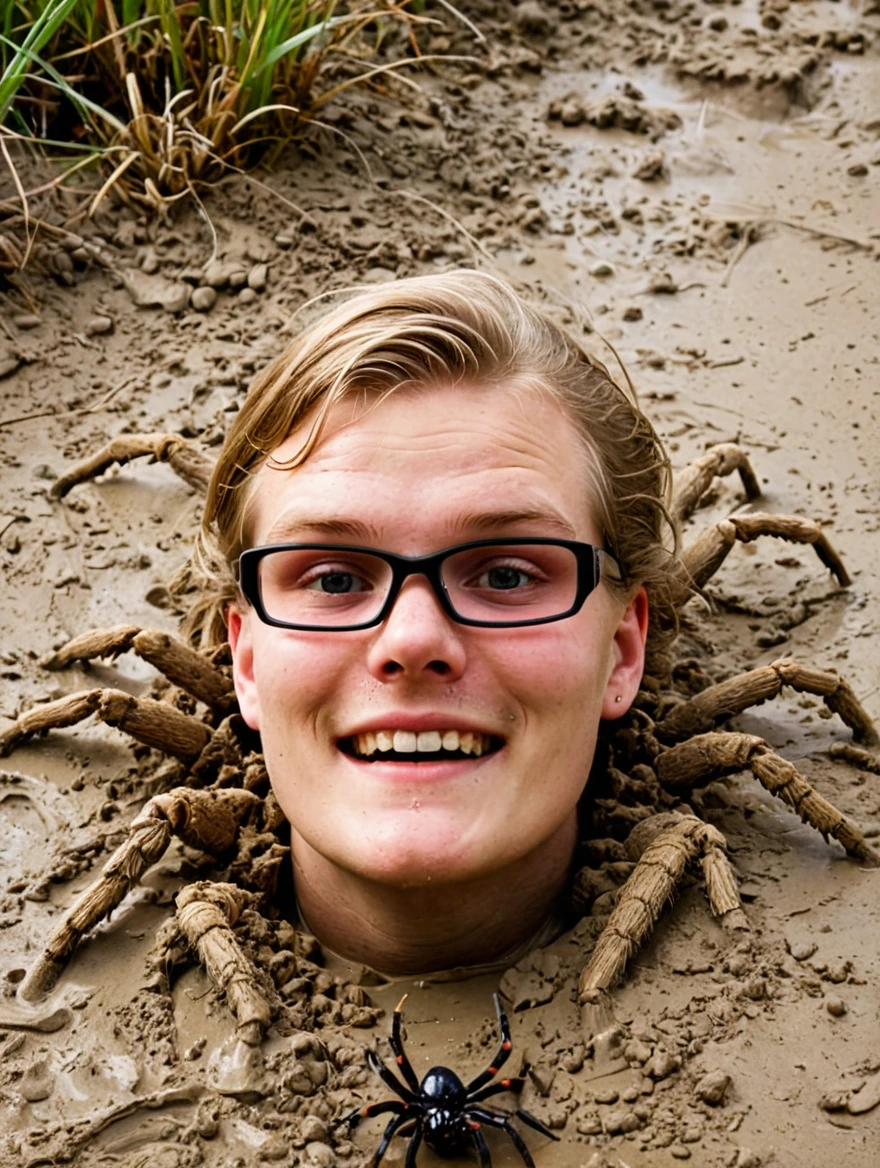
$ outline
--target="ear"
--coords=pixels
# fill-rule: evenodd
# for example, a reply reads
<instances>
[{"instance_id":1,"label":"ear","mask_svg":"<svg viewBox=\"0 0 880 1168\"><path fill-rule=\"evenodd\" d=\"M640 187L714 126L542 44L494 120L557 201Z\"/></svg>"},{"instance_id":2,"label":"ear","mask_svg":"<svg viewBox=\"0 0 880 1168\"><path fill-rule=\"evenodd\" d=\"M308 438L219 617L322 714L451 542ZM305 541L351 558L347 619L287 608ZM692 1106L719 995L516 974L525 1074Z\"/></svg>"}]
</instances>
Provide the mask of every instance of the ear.
<instances>
[{"instance_id":1,"label":"ear","mask_svg":"<svg viewBox=\"0 0 880 1168\"><path fill-rule=\"evenodd\" d=\"M251 626L253 615L250 609L242 612L236 603L228 607L226 615L230 648L233 662L233 678L242 716L249 727L259 731L259 706L254 671L254 653Z\"/></svg>"},{"instance_id":2,"label":"ear","mask_svg":"<svg viewBox=\"0 0 880 1168\"><path fill-rule=\"evenodd\" d=\"M644 670L646 640L648 625L648 599L646 589L642 585L629 603L615 632L613 646L614 664L607 684L602 707L601 718L609 720L621 717L630 707L638 691Z\"/></svg>"}]
</instances>

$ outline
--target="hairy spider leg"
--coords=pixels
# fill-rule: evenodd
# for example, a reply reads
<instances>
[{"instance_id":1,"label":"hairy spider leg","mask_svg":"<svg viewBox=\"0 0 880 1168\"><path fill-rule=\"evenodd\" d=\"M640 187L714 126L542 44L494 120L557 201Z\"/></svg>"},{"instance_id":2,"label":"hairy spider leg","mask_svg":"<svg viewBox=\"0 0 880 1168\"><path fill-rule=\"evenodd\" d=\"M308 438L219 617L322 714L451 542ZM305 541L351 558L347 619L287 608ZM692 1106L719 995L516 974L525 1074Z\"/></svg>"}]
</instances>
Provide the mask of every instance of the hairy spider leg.
<instances>
[{"instance_id":1,"label":"hairy spider leg","mask_svg":"<svg viewBox=\"0 0 880 1168\"><path fill-rule=\"evenodd\" d=\"M484 1071L477 1075L467 1087L468 1095L487 1084L498 1072L509 1057L512 1046L510 1028L507 1016L502 1007L499 993L495 992L493 996L497 1014L498 1024L501 1035L501 1044L491 1065Z\"/></svg>"},{"instance_id":2,"label":"hairy spider leg","mask_svg":"<svg viewBox=\"0 0 880 1168\"><path fill-rule=\"evenodd\" d=\"M492 1162L488 1146L485 1139L478 1125L474 1123L468 1123L469 1130L477 1150L480 1162L480 1168L492 1168Z\"/></svg>"},{"instance_id":3,"label":"hairy spider leg","mask_svg":"<svg viewBox=\"0 0 880 1168\"><path fill-rule=\"evenodd\" d=\"M372 1050L368 1050L366 1056L371 1069L403 1100L411 1104L417 1102L416 1095L391 1072Z\"/></svg>"},{"instance_id":4,"label":"hairy spider leg","mask_svg":"<svg viewBox=\"0 0 880 1168\"><path fill-rule=\"evenodd\" d=\"M537 1168L526 1144L513 1125L511 1115L480 1108L469 1109L469 1114L483 1123L504 1130L510 1138L528 1168ZM518 1112L516 1114L555 1140L559 1138L551 1133L533 1117L526 1118L527 1113Z\"/></svg>"},{"instance_id":5,"label":"hairy spider leg","mask_svg":"<svg viewBox=\"0 0 880 1168\"><path fill-rule=\"evenodd\" d=\"M390 1039L390 1045L398 1066L407 1082L414 1092L419 1093L419 1081L405 1051L401 1034L401 1021L402 1009L409 995L404 994L393 1013L392 1029Z\"/></svg>"},{"instance_id":6,"label":"hairy spider leg","mask_svg":"<svg viewBox=\"0 0 880 1168\"><path fill-rule=\"evenodd\" d=\"M468 1105L481 1102L490 1097L502 1092L518 1092L522 1090L525 1081L522 1077L516 1078L507 1078L500 1080L497 1084L492 1084L474 1093L468 1095L467 1101Z\"/></svg>"}]
</instances>

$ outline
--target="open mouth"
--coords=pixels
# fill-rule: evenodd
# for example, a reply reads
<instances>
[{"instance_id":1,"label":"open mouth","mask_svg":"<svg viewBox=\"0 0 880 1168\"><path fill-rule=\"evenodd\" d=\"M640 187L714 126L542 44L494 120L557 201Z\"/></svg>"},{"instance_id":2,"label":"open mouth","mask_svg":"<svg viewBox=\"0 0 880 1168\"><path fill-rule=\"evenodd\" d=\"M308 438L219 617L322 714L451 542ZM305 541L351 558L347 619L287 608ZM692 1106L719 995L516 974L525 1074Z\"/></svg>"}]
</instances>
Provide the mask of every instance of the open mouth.
<instances>
[{"instance_id":1,"label":"open mouth","mask_svg":"<svg viewBox=\"0 0 880 1168\"><path fill-rule=\"evenodd\" d=\"M372 762L403 762L412 763L450 761L478 758L494 753L503 746L503 739L476 731L436 730L415 732L403 730L381 730L360 734L339 740L338 747L346 754L361 761Z\"/></svg>"}]
</instances>

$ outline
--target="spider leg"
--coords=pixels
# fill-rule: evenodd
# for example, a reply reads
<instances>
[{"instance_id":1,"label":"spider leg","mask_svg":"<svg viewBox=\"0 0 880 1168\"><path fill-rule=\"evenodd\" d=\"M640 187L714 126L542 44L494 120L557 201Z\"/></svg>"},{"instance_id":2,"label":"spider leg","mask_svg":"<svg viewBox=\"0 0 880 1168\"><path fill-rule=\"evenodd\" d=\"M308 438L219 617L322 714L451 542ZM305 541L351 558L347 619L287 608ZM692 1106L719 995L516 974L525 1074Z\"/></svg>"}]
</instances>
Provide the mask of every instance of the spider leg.
<instances>
[{"instance_id":1,"label":"spider leg","mask_svg":"<svg viewBox=\"0 0 880 1168\"><path fill-rule=\"evenodd\" d=\"M366 1105L343 1117L335 1122L340 1125L346 1122L352 1131L363 1119L390 1112L403 1118L408 1110L408 1104L398 1100L388 1100L380 1103Z\"/></svg>"},{"instance_id":2,"label":"spider leg","mask_svg":"<svg viewBox=\"0 0 880 1168\"><path fill-rule=\"evenodd\" d=\"M739 446L733 443L724 443L713 446L675 476L671 511L677 521L682 524L691 516L716 476L726 476L738 470L748 500L759 498L762 492L757 478L746 454Z\"/></svg>"},{"instance_id":3,"label":"spider leg","mask_svg":"<svg viewBox=\"0 0 880 1168\"><path fill-rule=\"evenodd\" d=\"M366 1053L367 1060L371 1068L386 1084L396 1094L407 1103L417 1102L415 1093L402 1083L396 1077L385 1065L373 1051L368 1049Z\"/></svg>"},{"instance_id":4,"label":"spider leg","mask_svg":"<svg viewBox=\"0 0 880 1168\"><path fill-rule=\"evenodd\" d=\"M480 1162L480 1168L492 1168L492 1163L488 1145L478 1125L468 1125L470 1133L476 1147Z\"/></svg>"},{"instance_id":5,"label":"spider leg","mask_svg":"<svg viewBox=\"0 0 880 1168\"><path fill-rule=\"evenodd\" d=\"M617 903L597 941L590 959L580 977L578 995L581 1006L593 1005L601 993L610 989L622 974L628 961L649 934L665 905L671 898L689 863L700 858L712 911L728 929L747 927L735 879L725 853L726 841L717 829L694 816L681 816L671 813L644 821L630 835L648 834L660 827L658 834L646 847L632 874L623 886Z\"/></svg>"},{"instance_id":6,"label":"spider leg","mask_svg":"<svg viewBox=\"0 0 880 1168\"><path fill-rule=\"evenodd\" d=\"M402 1008L408 996L405 994L398 1004L393 1013L392 1029L390 1039L390 1045L398 1066L407 1082L416 1094L419 1090L419 1081L405 1051L401 1034L401 1022Z\"/></svg>"},{"instance_id":7,"label":"spider leg","mask_svg":"<svg viewBox=\"0 0 880 1168\"><path fill-rule=\"evenodd\" d=\"M382 1139L374 1155L372 1162L372 1168L377 1168L385 1154L388 1147L395 1134L406 1123L406 1117L404 1113L393 1117L386 1126ZM417 1132L420 1133L420 1129L417 1126Z\"/></svg>"},{"instance_id":8,"label":"spider leg","mask_svg":"<svg viewBox=\"0 0 880 1168\"><path fill-rule=\"evenodd\" d=\"M869 746L880 746L880 738L871 718L858 699L849 684L834 671L804 666L793 660L784 658L709 687L688 700L673 707L656 729L663 739L688 737L714 729L716 724L778 695L785 686L822 697L827 707L841 718L852 730L856 741Z\"/></svg>"},{"instance_id":9,"label":"spider leg","mask_svg":"<svg viewBox=\"0 0 880 1168\"><path fill-rule=\"evenodd\" d=\"M688 788L721 776L749 768L767 790L786 803L825 837L832 836L854 857L874 865L880 864L880 858L854 824L815 790L790 762L775 753L763 739L748 734L715 732L699 735L658 755L656 767L661 784L669 790Z\"/></svg>"},{"instance_id":10,"label":"spider leg","mask_svg":"<svg viewBox=\"0 0 880 1168\"><path fill-rule=\"evenodd\" d=\"M204 657L178 638L165 633L152 630L142 630L139 626L122 625L106 629L93 630L73 639L58 650L44 663L48 670L60 670L77 661L86 662L102 657L114 658L130 650L151 664L173 683L203 702L222 717L227 714L237 705L232 681Z\"/></svg>"},{"instance_id":11,"label":"spider leg","mask_svg":"<svg viewBox=\"0 0 880 1168\"><path fill-rule=\"evenodd\" d=\"M506 1014L502 1007L500 995L496 991L493 995L501 1039L501 1043L492 1063L488 1068L476 1076L466 1088L468 1095L482 1087L494 1077L509 1057L512 1046L509 1022Z\"/></svg>"},{"instance_id":12,"label":"spider leg","mask_svg":"<svg viewBox=\"0 0 880 1168\"><path fill-rule=\"evenodd\" d=\"M171 754L189 764L195 761L211 737L211 729L198 719L182 713L165 702L133 696L118 690L97 688L67 696L34 708L0 733L0 757L7 755L22 742L47 730L74 725L94 713L107 724L120 729L147 745Z\"/></svg>"},{"instance_id":13,"label":"spider leg","mask_svg":"<svg viewBox=\"0 0 880 1168\"><path fill-rule=\"evenodd\" d=\"M517 1092L521 1090L525 1082L524 1078L506 1078L497 1083L484 1088L476 1092L468 1094L468 1104L481 1102L486 1099L494 1095L504 1092Z\"/></svg>"},{"instance_id":14,"label":"spider leg","mask_svg":"<svg viewBox=\"0 0 880 1168\"><path fill-rule=\"evenodd\" d=\"M207 791L179 788L149 800L130 825L128 837L109 858L99 878L82 893L64 915L21 985L18 993L25 1000L36 1000L49 992L67 965L81 938L99 921L117 907L146 870L162 856L174 834L191 846L216 854L231 850L239 828L249 813L261 804L259 797L251 792L234 788Z\"/></svg>"},{"instance_id":15,"label":"spider leg","mask_svg":"<svg viewBox=\"0 0 880 1168\"><path fill-rule=\"evenodd\" d=\"M797 516L756 513L733 516L709 527L691 544L683 550L680 558L682 569L678 580L673 587L673 600L677 607L683 604L714 575L736 542L748 542L765 535L775 536L789 542L813 545L819 558L837 579L841 587L847 587L851 580L842 560L817 522Z\"/></svg>"},{"instance_id":16,"label":"spider leg","mask_svg":"<svg viewBox=\"0 0 880 1168\"><path fill-rule=\"evenodd\" d=\"M423 1137L423 1129L422 1125L417 1123L408 1147L405 1162L405 1168L416 1168L416 1156Z\"/></svg>"},{"instance_id":17,"label":"spider leg","mask_svg":"<svg viewBox=\"0 0 880 1168\"><path fill-rule=\"evenodd\" d=\"M177 896L177 915L181 928L218 990L225 993L228 1005L236 1019L239 1039L254 1047L260 1043L271 1021L270 1005L258 982L254 967L242 950L232 929L242 910L254 899L253 895L233 884L202 881L186 886Z\"/></svg>"},{"instance_id":18,"label":"spider leg","mask_svg":"<svg viewBox=\"0 0 880 1168\"><path fill-rule=\"evenodd\" d=\"M161 433L135 435L124 435L113 440L90 457L82 461L55 481L50 491L51 496L57 499L63 498L73 487L103 473L115 464L123 465L134 458L150 455L156 461L168 462L172 469L191 486L202 494L206 492L214 464L195 446L180 436Z\"/></svg>"},{"instance_id":19,"label":"spider leg","mask_svg":"<svg viewBox=\"0 0 880 1168\"><path fill-rule=\"evenodd\" d=\"M557 1136L539 1120L528 1112L521 1108L517 1108L513 1114L529 1126L552 1139L558 1141L560 1137Z\"/></svg>"},{"instance_id":20,"label":"spider leg","mask_svg":"<svg viewBox=\"0 0 880 1168\"><path fill-rule=\"evenodd\" d=\"M513 1125L513 1116L507 1113L491 1111L491 1109L469 1108L469 1114L484 1124L504 1130L510 1138L528 1168L536 1168L534 1161L525 1142ZM555 1140L560 1138L542 1126L537 1128ZM532 1117L528 1117L533 1121L533 1126L539 1122Z\"/></svg>"}]
</instances>

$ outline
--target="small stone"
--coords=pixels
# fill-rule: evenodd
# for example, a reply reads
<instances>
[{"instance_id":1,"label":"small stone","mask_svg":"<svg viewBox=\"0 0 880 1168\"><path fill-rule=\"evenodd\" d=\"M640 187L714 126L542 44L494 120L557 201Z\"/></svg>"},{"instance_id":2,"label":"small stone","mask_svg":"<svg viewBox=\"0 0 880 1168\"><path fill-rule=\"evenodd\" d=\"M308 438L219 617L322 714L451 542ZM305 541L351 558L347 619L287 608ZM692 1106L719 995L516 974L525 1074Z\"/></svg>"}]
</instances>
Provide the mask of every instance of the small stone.
<instances>
[{"instance_id":1,"label":"small stone","mask_svg":"<svg viewBox=\"0 0 880 1168\"><path fill-rule=\"evenodd\" d=\"M13 316L13 322L19 329L26 330L32 329L37 327L41 324L41 319L38 315L30 313L20 313Z\"/></svg>"},{"instance_id":2,"label":"small stone","mask_svg":"<svg viewBox=\"0 0 880 1168\"><path fill-rule=\"evenodd\" d=\"M691 1150L682 1143L673 1143L669 1148L670 1155L674 1158L680 1160L685 1160L691 1158Z\"/></svg>"},{"instance_id":3,"label":"small stone","mask_svg":"<svg viewBox=\"0 0 880 1168\"><path fill-rule=\"evenodd\" d=\"M868 168L866 164L862 163L856 163L849 166L847 172L851 177L862 177L868 174Z\"/></svg>"},{"instance_id":4,"label":"small stone","mask_svg":"<svg viewBox=\"0 0 880 1168\"><path fill-rule=\"evenodd\" d=\"M191 303L194 310L198 312L207 312L211 310L217 301L217 291L213 286L205 285L195 289L192 294Z\"/></svg>"},{"instance_id":5,"label":"small stone","mask_svg":"<svg viewBox=\"0 0 880 1168\"><path fill-rule=\"evenodd\" d=\"M840 998L836 996L830 996L826 998L825 1005L827 1011L831 1016L836 1018L843 1017L847 1012L847 1007L844 1001Z\"/></svg>"},{"instance_id":6,"label":"small stone","mask_svg":"<svg viewBox=\"0 0 880 1168\"><path fill-rule=\"evenodd\" d=\"M250 271L247 278L247 286L256 292L262 292L266 287L268 275L268 265L264 263L258 263Z\"/></svg>"},{"instance_id":7,"label":"small stone","mask_svg":"<svg viewBox=\"0 0 880 1168\"><path fill-rule=\"evenodd\" d=\"M651 1057L652 1049L648 1044L641 1040L637 1039L633 1039L625 1044L623 1052L624 1057L628 1062L633 1063L644 1064Z\"/></svg>"},{"instance_id":8,"label":"small stone","mask_svg":"<svg viewBox=\"0 0 880 1168\"><path fill-rule=\"evenodd\" d=\"M84 331L87 336L93 336L107 334L112 332L114 328L114 323L111 317L103 315L96 315L88 319L84 327Z\"/></svg>"},{"instance_id":9,"label":"small stone","mask_svg":"<svg viewBox=\"0 0 880 1168\"><path fill-rule=\"evenodd\" d=\"M184 310L190 301L191 287L183 281L171 281L160 275L131 269L122 273L123 282L133 301L137 307L144 308L159 307L170 313L176 313Z\"/></svg>"},{"instance_id":10,"label":"small stone","mask_svg":"<svg viewBox=\"0 0 880 1168\"><path fill-rule=\"evenodd\" d=\"M846 1109L848 1101L848 1095L846 1091L842 1090L828 1092L820 1099L819 1105L822 1109L828 1112L838 1112Z\"/></svg>"},{"instance_id":11,"label":"small stone","mask_svg":"<svg viewBox=\"0 0 880 1168\"><path fill-rule=\"evenodd\" d=\"M623 320L627 322L635 322L641 320L643 317L643 309L637 305L629 305L624 308L622 316Z\"/></svg>"},{"instance_id":12,"label":"small stone","mask_svg":"<svg viewBox=\"0 0 880 1168\"><path fill-rule=\"evenodd\" d=\"M811 942L800 942L789 946L789 951L793 959L800 962L808 960L816 951L816 944Z\"/></svg>"},{"instance_id":13,"label":"small stone","mask_svg":"<svg viewBox=\"0 0 880 1168\"><path fill-rule=\"evenodd\" d=\"M282 1160L287 1158L288 1148L286 1141L280 1135L272 1135L261 1144L259 1150L259 1155L261 1160L273 1162Z\"/></svg>"},{"instance_id":14,"label":"small stone","mask_svg":"<svg viewBox=\"0 0 880 1168\"><path fill-rule=\"evenodd\" d=\"M619 1092L612 1088L606 1088L595 1093L595 1102L605 1105L609 1105L617 1102L619 1098Z\"/></svg>"},{"instance_id":15,"label":"small stone","mask_svg":"<svg viewBox=\"0 0 880 1168\"><path fill-rule=\"evenodd\" d=\"M219 1122L217 1118L213 1116L208 1116L200 1120L196 1128L197 1133L202 1139L209 1140L214 1139L219 1133Z\"/></svg>"},{"instance_id":16,"label":"small stone","mask_svg":"<svg viewBox=\"0 0 880 1168\"><path fill-rule=\"evenodd\" d=\"M607 278L615 275L615 270L612 264L606 261L599 261L589 269L589 274L595 278Z\"/></svg>"},{"instance_id":17,"label":"small stone","mask_svg":"<svg viewBox=\"0 0 880 1168\"><path fill-rule=\"evenodd\" d=\"M513 19L515 28L520 32L528 35L545 36L552 32L555 27L555 20L537 0L525 0L516 8Z\"/></svg>"},{"instance_id":18,"label":"small stone","mask_svg":"<svg viewBox=\"0 0 880 1168\"><path fill-rule=\"evenodd\" d=\"M664 153L658 150L647 153L633 171L633 177L642 181L649 182L656 181L665 177L667 173Z\"/></svg>"},{"instance_id":19,"label":"small stone","mask_svg":"<svg viewBox=\"0 0 880 1168\"><path fill-rule=\"evenodd\" d=\"M324 1142L317 1141L307 1144L305 1149L306 1163L315 1166L315 1168L330 1168L337 1163L335 1155L331 1146Z\"/></svg>"},{"instance_id":20,"label":"small stone","mask_svg":"<svg viewBox=\"0 0 880 1168\"><path fill-rule=\"evenodd\" d=\"M681 1063L680 1058L662 1050L656 1051L645 1067L647 1074L656 1080L662 1080L680 1068Z\"/></svg>"},{"instance_id":21,"label":"small stone","mask_svg":"<svg viewBox=\"0 0 880 1168\"><path fill-rule=\"evenodd\" d=\"M725 1095L732 1081L728 1074L720 1070L706 1073L694 1086L694 1093L698 1099L713 1106L723 1104Z\"/></svg>"},{"instance_id":22,"label":"small stone","mask_svg":"<svg viewBox=\"0 0 880 1168\"><path fill-rule=\"evenodd\" d=\"M741 1147L738 1152L733 1168L760 1168L763 1162L760 1156L747 1147Z\"/></svg>"},{"instance_id":23,"label":"small stone","mask_svg":"<svg viewBox=\"0 0 880 1168\"><path fill-rule=\"evenodd\" d=\"M632 1111L624 1109L615 1109L604 1118L603 1125L605 1132L610 1135L632 1132L638 1129L640 1125L638 1118Z\"/></svg>"},{"instance_id":24,"label":"small stone","mask_svg":"<svg viewBox=\"0 0 880 1168\"><path fill-rule=\"evenodd\" d=\"M872 1109L880 1104L880 1073L876 1075L851 1095L845 1107L850 1114L862 1114Z\"/></svg>"},{"instance_id":25,"label":"small stone","mask_svg":"<svg viewBox=\"0 0 880 1168\"><path fill-rule=\"evenodd\" d=\"M233 265L227 269L227 283L231 289L243 288L247 284L248 278L248 272L243 268Z\"/></svg>"},{"instance_id":26,"label":"small stone","mask_svg":"<svg viewBox=\"0 0 880 1168\"><path fill-rule=\"evenodd\" d=\"M563 125L570 127L574 127L582 124L586 119L586 110L579 98L573 96L565 99L559 106L559 117Z\"/></svg>"},{"instance_id":27,"label":"small stone","mask_svg":"<svg viewBox=\"0 0 880 1168\"><path fill-rule=\"evenodd\" d=\"M257 299L257 293L251 288L247 287L243 287L239 293L237 299L240 304L248 304Z\"/></svg>"}]
</instances>

